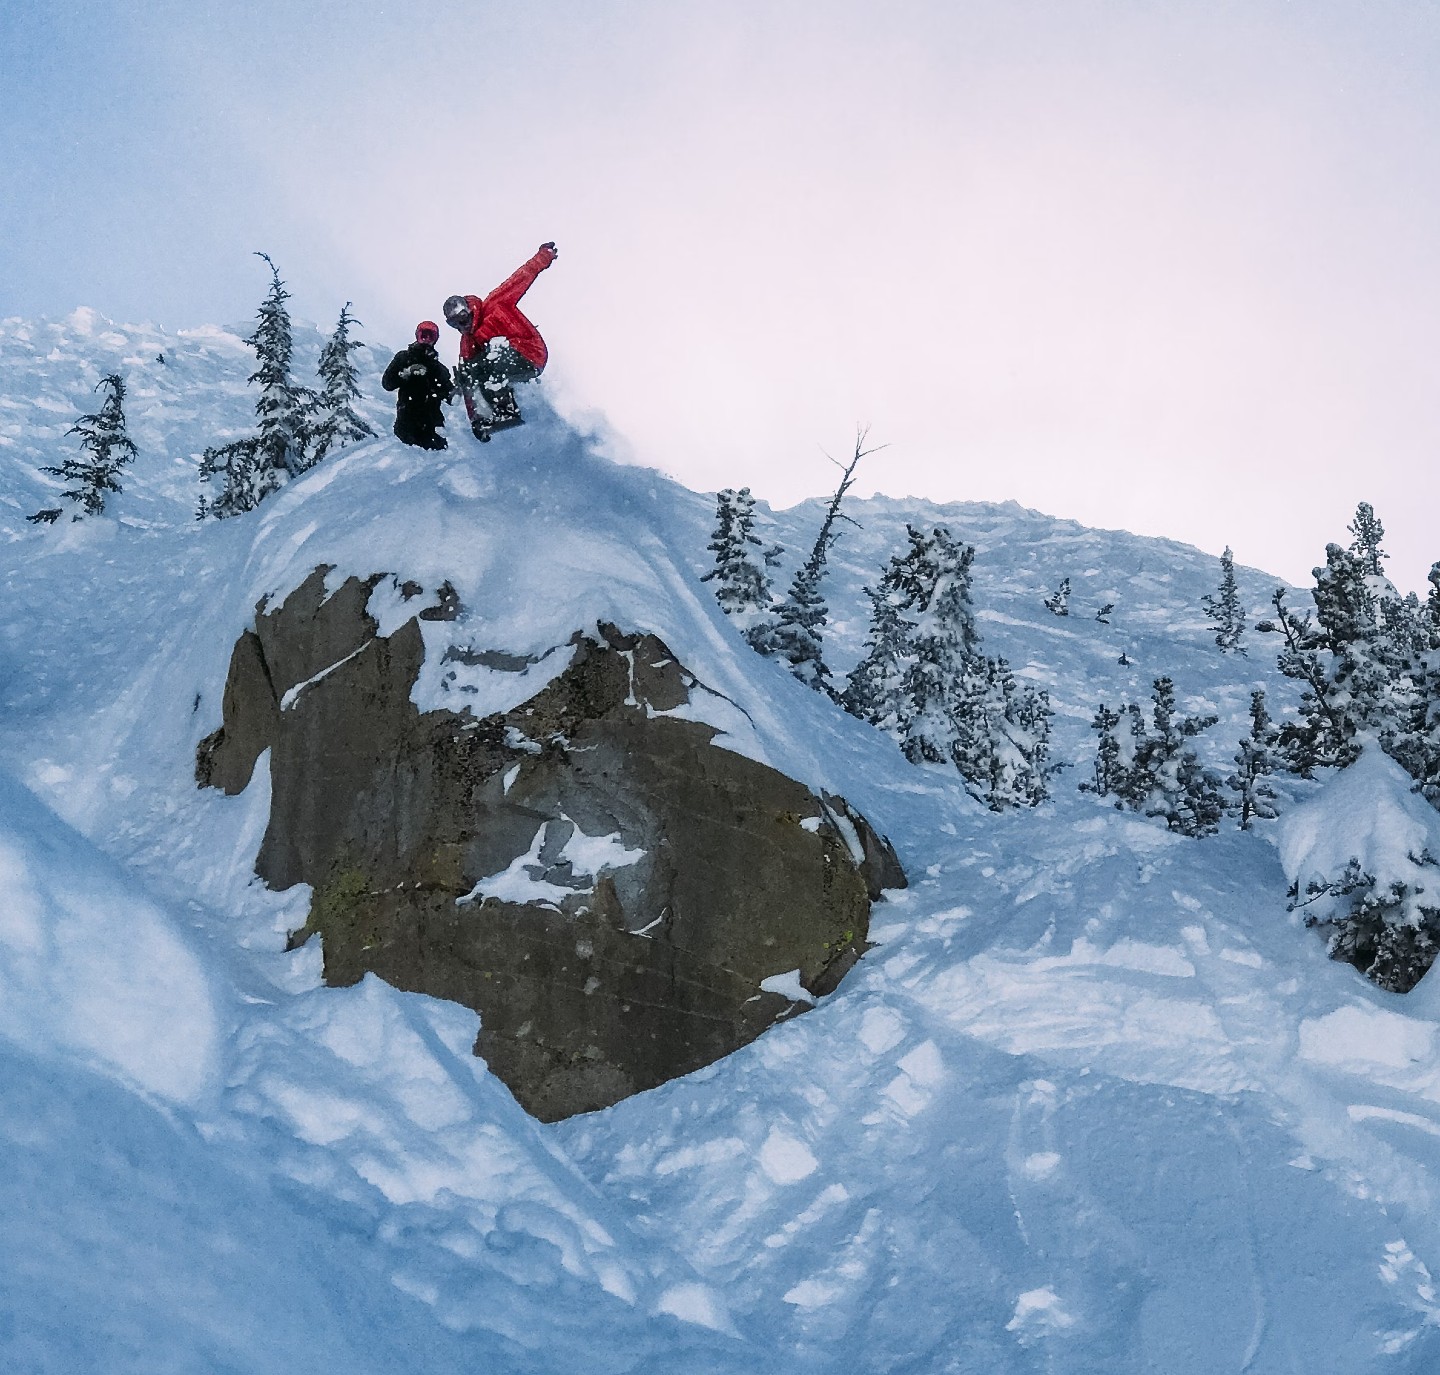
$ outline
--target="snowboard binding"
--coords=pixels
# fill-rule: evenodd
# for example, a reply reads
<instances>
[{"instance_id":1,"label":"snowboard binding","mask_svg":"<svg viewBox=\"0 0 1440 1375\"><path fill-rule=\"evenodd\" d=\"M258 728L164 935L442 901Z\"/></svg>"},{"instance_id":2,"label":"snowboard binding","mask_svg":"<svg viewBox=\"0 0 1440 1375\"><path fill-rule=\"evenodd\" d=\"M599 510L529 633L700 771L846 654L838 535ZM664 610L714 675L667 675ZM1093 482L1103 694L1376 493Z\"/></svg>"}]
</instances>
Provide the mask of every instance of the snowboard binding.
<instances>
[{"instance_id":1,"label":"snowboard binding","mask_svg":"<svg viewBox=\"0 0 1440 1375\"><path fill-rule=\"evenodd\" d=\"M518 412L508 415L500 415L491 420L487 421L478 418L473 421L471 426L474 437L481 443L488 443L494 431L518 427L524 423L523 417Z\"/></svg>"}]
</instances>

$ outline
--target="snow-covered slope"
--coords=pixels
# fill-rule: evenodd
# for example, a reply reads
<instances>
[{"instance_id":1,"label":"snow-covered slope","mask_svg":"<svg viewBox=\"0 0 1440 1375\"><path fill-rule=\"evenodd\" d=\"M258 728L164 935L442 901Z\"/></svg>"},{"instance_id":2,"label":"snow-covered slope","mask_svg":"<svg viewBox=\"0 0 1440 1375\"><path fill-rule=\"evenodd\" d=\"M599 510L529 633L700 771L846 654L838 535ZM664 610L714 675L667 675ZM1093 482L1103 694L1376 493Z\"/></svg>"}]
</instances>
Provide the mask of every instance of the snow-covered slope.
<instances>
[{"instance_id":1,"label":"snow-covered slope","mask_svg":"<svg viewBox=\"0 0 1440 1375\"><path fill-rule=\"evenodd\" d=\"M743 647L701 583L712 504L650 472L614 467L538 402L526 429L430 456L383 439L345 450L246 518L195 525L195 455L248 423L247 354L232 334L120 328L82 312L61 323L0 327L0 962L0 1131L10 1168L0 1173L0 1366L26 1371L573 1370L1100 1372L1428 1371L1440 1367L1440 1307L1429 1274L1440 1260L1440 1007L1427 979L1407 1000L1370 987L1285 912L1285 878L1267 831L1187 840L1079 793L1095 704L1145 696L1154 675L1174 675L1183 707L1221 714L1207 747L1218 764L1232 751L1254 685L1284 696L1263 641L1243 660L1217 654L1198 607L1219 572L1213 555L1001 506L858 502L830 584L837 669L859 653L863 581L873 577L908 520L943 524L977 545L977 600L987 647L1051 690L1057 708L1055 800L1037 812L996 817ZM229 648L263 594L285 592L319 564L456 586L467 615L434 631L478 647L539 654L601 618L656 633L735 710L721 721L733 745L847 796L894 840L914 885L875 910L875 947L832 998L709 1070L556 1128L535 1125L471 1055L472 1014L378 984L323 989L314 950L282 951L308 894L265 892L251 876L268 802L262 778L236 799L194 788L194 745L215 726ZM118 364L129 374L139 461L109 519L36 529L22 520L52 490L33 466L55 461L98 373ZM797 554L814 534L814 506L773 515L773 534ZM1072 616L1055 618L1040 603L1068 575ZM1242 573L1242 589L1258 612L1273 580Z\"/></svg>"}]
</instances>

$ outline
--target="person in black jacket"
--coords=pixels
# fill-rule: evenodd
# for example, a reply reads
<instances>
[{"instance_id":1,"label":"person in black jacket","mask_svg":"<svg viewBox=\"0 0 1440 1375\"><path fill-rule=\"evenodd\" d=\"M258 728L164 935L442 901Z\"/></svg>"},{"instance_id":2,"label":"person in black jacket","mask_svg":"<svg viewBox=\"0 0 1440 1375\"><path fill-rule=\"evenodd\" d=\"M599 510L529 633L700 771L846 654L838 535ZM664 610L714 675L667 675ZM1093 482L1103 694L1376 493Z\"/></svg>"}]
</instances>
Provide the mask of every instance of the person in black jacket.
<instances>
[{"instance_id":1,"label":"person in black jacket","mask_svg":"<svg viewBox=\"0 0 1440 1375\"><path fill-rule=\"evenodd\" d=\"M394 434L405 443L428 449L446 449L448 440L436 430L445 424L441 404L453 399L454 389L450 371L438 358L435 346L439 336L438 325L428 320L417 325L415 342L395 355L383 374L382 385L387 391L398 391Z\"/></svg>"}]
</instances>

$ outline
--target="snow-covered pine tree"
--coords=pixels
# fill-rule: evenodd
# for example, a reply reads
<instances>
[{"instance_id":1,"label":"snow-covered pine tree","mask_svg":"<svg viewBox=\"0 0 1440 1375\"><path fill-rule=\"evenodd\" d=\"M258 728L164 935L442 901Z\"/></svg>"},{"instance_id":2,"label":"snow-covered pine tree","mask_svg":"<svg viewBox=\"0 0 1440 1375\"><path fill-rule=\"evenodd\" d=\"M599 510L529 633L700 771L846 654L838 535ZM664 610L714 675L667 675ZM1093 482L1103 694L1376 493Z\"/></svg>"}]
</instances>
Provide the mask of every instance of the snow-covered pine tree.
<instances>
[{"instance_id":1,"label":"snow-covered pine tree","mask_svg":"<svg viewBox=\"0 0 1440 1375\"><path fill-rule=\"evenodd\" d=\"M1440 869L1436 863L1439 830L1433 809L1415 795L1411 778L1397 762L1367 740L1354 764L1330 776L1317 794L1291 809L1281 821L1280 853L1290 882L1291 908L1301 913L1307 925L1327 931L1330 956L1352 963L1382 988L1407 993L1434 962L1440 942Z\"/></svg>"},{"instance_id":2,"label":"snow-covered pine tree","mask_svg":"<svg viewBox=\"0 0 1440 1375\"><path fill-rule=\"evenodd\" d=\"M1330 543L1324 568L1315 568L1315 623L1308 613L1299 617L1285 606L1283 588L1273 596L1278 619L1261 623L1261 629L1282 632L1286 642L1278 660L1281 671L1305 684L1298 718L1283 725L1279 740L1289 767L1307 777L1319 766L1348 766L1359 753L1362 733L1378 740L1384 749L1410 767L1415 732L1424 715L1423 684L1416 643L1424 639L1423 628L1388 580L1368 572L1370 553L1357 554Z\"/></svg>"},{"instance_id":3,"label":"snow-covered pine tree","mask_svg":"<svg viewBox=\"0 0 1440 1375\"><path fill-rule=\"evenodd\" d=\"M1251 729L1240 741L1234 759L1236 770L1226 781L1236 795L1240 829L1248 830L1253 819L1274 819L1277 815L1275 790L1269 779L1275 770L1274 752L1280 734L1269 717L1264 690L1255 690L1251 698Z\"/></svg>"},{"instance_id":4,"label":"snow-covered pine tree","mask_svg":"<svg viewBox=\"0 0 1440 1375\"><path fill-rule=\"evenodd\" d=\"M746 551L739 547L735 531L735 510L737 494L735 489L727 488L716 492L716 525L706 549L715 554L715 567L709 572L702 576L702 581L710 581L725 575L727 569L732 566L737 558L745 555ZM726 599L723 594L727 583L723 583L715 591L716 597L723 607ZM759 544L758 537L752 537L752 542Z\"/></svg>"},{"instance_id":5,"label":"snow-covered pine tree","mask_svg":"<svg viewBox=\"0 0 1440 1375\"><path fill-rule=\"evenodd\" d=\"M717 494L716 526L708 548L714 555L714 568L702 577L702 581L716 581L715 596L722 609L736 621L743 634L750 639L759 623L758 618L771 607L772 595L768 571L784 551L778 544L766 548L760 538L754 534L754 500L749 487L726 489ZM764 567L757 565L751 555L751 546L760 549Z\"/></svg>"},{"instance_id":6,"label":"snow-covered pine tree","mask_svg":"<svg viewBox=\"0 0 1440 1375\"><path fill-rule=\"evenodd\" d=\"M107 493L120 493L119 474L136 456L137 448L128 435L124 412L125 384L120 374L110 373L101 378L94 390L104 389L105 395L98 412L81 416L66 434L79 434L82 456L64 459L56 466L45 466L40 470L73 484L60 494L78 508L72 519L103 514ZM51 508L27 518L34 523L53 523L62 513L62 508Z\"/></svg>"},{"instance_id":7,"label":"snow-covered pine tree","mask_svg":"<svg viewBox=\"0 0 1440 1375\"><path fill-rule=\"evenodd\" d=\"M1189 740L1216 722L1216 716L1177 717L1173 680L1163 677L1155 681L1150 723L1146 722L1138 704L1125 704L1118 713L1100 707L1093 724L1101 736L1093 782L1081 783L1082 790L1117 796L1117 804L1165 820L1168 829L1191 837L1215 834L1224 811L1219 776L1201 765Z\"/></svg>"},{"instance_id":8,"label":"snow-covered pine tree","mask_svg":"<svg viewBox=\"0 0 1440 1375\"><path fill-rule=\"evenodd\" d=\"M971 600L971 571L975 548L957 542L947 529L935 529L917 554L916 567L907 571L915 581L914 619L909 638L909 662L904 675L898 725L902 750L912 762L956 762L955 749L973 722L961 727L961 703L956 699L962 688L975 686L972 677L977 668L978 640ZM919 579L929 579L928 588Z\"/></svg>"},{"instance_id":9,"label":"snow-covered pine tree","mask_svg":"<svg viewBox=\"0 0 1440 1375\"><path fill-rule=\"evenodd\" d=\"M1357 507L1354 521L1346 528L1353 538L1348 551L1359 559L1367 576L1383 577L1383 561L1389 557L1383 550L1384 527L1369 502L1360 502Z\"/></svg>"},{"instance_id":10,"label":"snow-covered pine tree","mask_svg":"<svg viewBox=\"0 0 1440 1375\"><path fill-rule=\"evenodd\" d=\"M1396 756L1407 770L1418 782L1419 789L1432 805L1440 810L1440 620L1431 620L1432 613L1427 609L1426 622L1431 634L1431 644L1420 657L1420 692L1412 726L1397 742ZM1440 570L1440 563L1431 569L1432 589L1439 587L1435 576ZM1432 590L1432 602L1437 593Z\"/></svg>"},{"instance_id":11,"label":"snow-covered pine tree","mask_svg":"<svg viewBox=\"0 0 1440 1375\"><path fill-rule=\"evenodd\" d=\"M1044 606L1054 614L1058 616L1069 616L1069 600L1071 593L1071 579L1066 576L1052 595L1044 599Z\"/></svg>"},{"instance_id":12,"label":"snow-covered pine tree","mask_svg":"<svg viewBox=\"0 0 1440 1375\"><path fill-rule=\"evenodd\" d=\"M842 477L829 503L812 551L796 573L787 594L778 607L773 621L755 628L749 639L757 651L785 660L795 677L817 690L834 696L830 683L831 673L823 658L823 632L828 619L828 607L821 590L830 549L843 532L835 527L839 521L857 524L841 510L843 499L853 484L855 472L861 459L879 449L865 449L864 442L869 430L862 426L857 432L853 456L842 468Z\"/></svg>"},{"instance_id":13,"label":"snow-covered pine tree","mask_svg":"<svg viewBox=\"0 0 1440 1375\"><path fill-rule=\"evenodd\" d=\"M926 533L907 525L908 548L892 557L876 587L866 589L872 608L865 655L849 675L841 702L850 712L893 734L912 763L954 764L972 795L996 811L1015 805L1036 805L1048 796L1050 708L1048 695L1027 685L1021 688L1006 662L982 655L970 596L974 548L960 543L944 528Z\"/></svg>"},{"instance_id":14,"label":"snow-covered pine tree","mask_svg":"<svg viewBox=\"0 0 1440 1375\"><path fill-rule=\"evenodd\" d=\"M717 602L728 611L727 602L732 599L729 573L739 559L747 557L742 542L737 539L735 528L735 509L737 493L734 489L726 488L716 493L716 525L706 549L714 554L714 567L701 577L701 581L722 580L715 590ZM752 536L752 542L759 544L758 538Z\"/></svg>"},{"instance_id":15,"label":"snow-covered pine tree","mask_svg":"<svg viewBox=\"0 0 1440 1375\"><path fill-rule=\"evenodd\" d=\"M1297 718L1282 726L1278 743L1287 768L1309 779L1317 767L1348 762L1352 756L1343 712L1333 703L1328 672L1329 657L1323 633L1314 625L1311 612L1296 613L1287 605L1285 588L1277 588L1270 599L1276 613L1274 620L1263 620L1256 625L1260 633L1281 633L1285 640L1277 661L1281 673L1304 684Z\"/></svg>"},{"instance_id":16,"label":"snow-covered pine tree","mask_svg":"<svg viewBox=\"0 0 1440 1375\"><path fill-rule=\"evenodd\" d=\"M1221 580L1217 595L1202 597L1202 607L1213 623L1209 628L1215 632L1215 643L1223 653L1236 653L1244 656L1246 652L1241 642L1246 628L1246 615L1242 605L1235 575L1232 549L1227 545L1220 559Z\"/></svg>"},{"instance_id":17,"label":"snow-covered pine tree","mask_svg":"<svg viewBox=\"0 0 1440 1375\"><path fill-rule=\"evenodd\" d=\"M245 341L256 353L257 369L247 381L261 385L255 408L259 427L255 435L204 450L198 474L203 482L219 477L224 483L219 495L208 501L201 496L197 516L230 517L253 509L268 495L305 468L306 435L305 417L313 399L308 390L295 384L289 371L293 346L290 319L285 304L290 295L268 255L257 253L271 269L272 285L258 311L256 329Z\"/></svg>"},{"instance_id":18,"label":"snow-covered pine tree","mask_svg":"<svg viewBox=\"0 0 1440 1375\"><path fill-rule=\"evenodd\" d=\"M866 638L866 652L848 676L841 703L847 711L888 731L898 732L904 714L905 678L915 659L913 639L917 617L933 595L939 572L935 550L938 541L908 523L906 551L892 556L876 587L864 589L871 604L871 615Z\"/></svg>"},{"instance_id":19,"label":"snow-covered pine tree","mask_svg":"<svg viewBox=\"0 0 1440 1375\"><path fill-rule=\"evenodd\" d=\"M1303 897L1292 891L1291 910L1300 909L1307 926L1329 928L1327 951L1331 958L1351 963L1380 987L1399 993L1409 992L1435 961L1440 942L1440 909L1432 896L1440 886L1435 858L1425 851L1410 858L1422 881L1382 883L1355 859L1331 882L1311 886ZM1321 909L1336 915L1321 915ZM1318 902L1328 906L1317 910Z\"/></svg>"},{"instance_id":20,"label":"snow-covered pine tree","mask_svg":"<svg viewBox=\"0 0 1440 1375\"><path fill-rule=\"evenodd\" d=\"M865 654L850 672L839 701L847 712L888 732L898 729L904 679L911 653L910 637L914 623L905 615L911 605L904 587L907 560L925 538L912 526L906 526L911 546L910 554L893 556L874 588L864 588L871 607Z\"/></svg>"},{"instance_id":21,"label":"snow-covered pine tree","mask_svg":"<svg viewBox=\"0 0 1440 1375\"><path fill-rule=\"evenodd\" d=\"M1082 792L1092 792L1101 797L1118 793L1122 782L1123 771L1127 764L1122 764L1120 728L1123 714L1111 710L1102 703L1098 708L1092 722L1092 728L1098 733L1099 741L1091 779L1080 782L1079 787ZM1118 799L1115 806L1120 806Z\"/></svg>"},{"instance_id":22,"label":"snow-covered pine tree","mask_svg":"<svg viewBox=\"0 0 1440 1375\"><path fill-rule=\"evenodd\" d=\"M1430 648L1440 647L1440 561L1432 564L1427 576L1429 587L1426 605L1426 622Z\"/></svg>"},{"instance_id":23,"label":"snow-covered pine tree","mask_svg":"<svg viewBox=\"0 0 1440 1375\"><path fill-rule=\"evenodd\" d=\"M259 448L269 465L291 476L304 469L307 438L306 415L313 405L313 393L294 382L290 372L293 347L291 323L285 302L291 297L269 255L257 253L271 269L272 285L259 310L256 329L246 342L256 351L258 367L248 380L261 386L256 404Z\"/></svg>"},{"instance_id":24,"label":"snow-covered pine tree","mask_svg":"<svg viewBox=\"0 0 1440 1375\"><path fill-rule=\"evenodd\" d=\"M1420 790L1432 805L1440 810L1440 562L1432 566L1429 575L1431 586L1429 601L1421 613L1419 622L1427 641L1425 649L1417 655L1420 688L1410 728L1398 734L1392 746L1391 753L1418 782Z\"/></svg>"},{"instance_id":25,"label":"snow-covered pine tree","mask_svg":"<svg viewBox=\"0 0 1440 1375\"><path fill-rule=\"evenodd\" d=\"M296 458L296 471L305 471L322 461L330 449L375 436L374 428L355 411L355 404L360 399L359 372L351 355L363 345L351 337L351 328L360 323L350 313L351 302L346 302L340 313L335 330L322 349L318 362L317 371L321 386L306 420L309 439L308 453L303 445Z\"/></svg>"},{"instance_id":26,"label":"snow-covered pine tree","mask_svg":"<svg viewBox=\"0 0 1440 1375\"><path fill-rule=\"evenodd\" d=\"M1119 767L1116 778L1116 792L1122 802L1133 809L1142 810L1150 794L1154 780L1144 765L1145 753L1143 747L1148 738L1149 732L1141 706L1136 703L1124 703L1121 708L1116 733L1119 746Z\"/></svg>"},{"instance_id":27,"label":"snow-covered pine tree","mask_svg":"<svg viewBox=\"0 0 1440 1375\"><path fill-rule=\"evenodd\" d=\"M199 479L205 483L218 478L223 484L219 493L210 499L202 492L197 502L196 519L216 518L220 519L242 514L256 508L264 498L284 484L285 476L264 462L255 435L208 448L203 453L198 469Z\"/></svg>"},{"instance_id":28,"label":"snow-covered pine tree","mask_svg":"<svg viewBox=\"0 0 1440 1375\"><path fill-rule=\"evenodd\" d=\"M1024 753L1028 771L1025 800L1033 806L1049 797L1048 778L1056 770L1050 763L1050 734L1054 714L1048 690L1026 684L1015 697L1013 710L1007 708L1006 718L1023 733L1024 742L1011 737L1011 742Z\"/></svg>"},{"instance_id":29,"label":"snow-covered pine tree","mask_svg":"<svg viewBox=\"0 0 1440 1375\"><path fill-rule=\"evenodd\" d=\"M1111 623L1109 619L1115 608L1114 602L1105 602L1096 612L1095 619L1098 623L1108 625Z\"/></svg>"},{"instance_id":30,"label":"snow-covered pine tree","mask_svg":"<svg viewBox=\"0 0 1440 1375\"><path fill-rule=\"evenodd\" d=\"M1280 592L1273 599L1286 641L1279 667L1304 683L1300 717L1279 732L1288 763L1306 773L1321 765L1338 766L1319 796L1297 808L1286 871L1291 871L1293 904L1311 925L1328 928L1331 956L1349 961L1384 988L1407 992L1433 963L1440 940L1440 882L1436 878L1433 812L1412 795L1417 788L1435 807L1440 804L1440 577L1432 575L1430 603L1400 595L1384 575L1383 527L1369 505L1362 502L1351 527L1350 549L1329 545L1313 591L1316 624L1289 611ZM1356 831L1353 818L1366 815L1373 823Z\"/></svg>"},{"instance_id":31,"label":"snow-covered pine tree","mask_svg":"<svg viewBox=\"0 0 1440 1375\"><path fill-rule=\"evenodd\" d=\"M817 691L830 693L831 672L823 657L823 632L828 619L828 606L820 589L825 566L808 558L795 575L786 596L777 609L775 620L755 628L751 643L759 652L785 660L794 676Z\"/></svg>"},{"instance_id":32,"label":"snow-covered pine tree","mask_svg":"<svg viewBox=\"0 0 1440 1375\"><path fill-rule=\"evenodd\" d=\"M1048 694L1026 685L1021 689L1005 658L973 660L973 666L981 669L982 693L963 693L958 716L963 729L955 751L955 763L975 794L994 812L1020 805L1036 806L1048 797L1050 709Z\"/></svg>"},{"instance_id":33,"label":"snow-covered pine tree","mask_svg":"<svg viewBox=\"0 0 1440 1375\"><path fill-rule=\"evenodd\" d=\"M1137 807L1148 816L1164 818L1168 829L1191 837L1216 833L1224 810L1218 775L1200 765L1195 750L1185 742L1217 722L1216 715L1185 717L1176 716L1173 680L1163 677L1154 681L1152 728L1137 748L1135 769L1149 784L1148 796Z\"/></svg>"}]
</instances>

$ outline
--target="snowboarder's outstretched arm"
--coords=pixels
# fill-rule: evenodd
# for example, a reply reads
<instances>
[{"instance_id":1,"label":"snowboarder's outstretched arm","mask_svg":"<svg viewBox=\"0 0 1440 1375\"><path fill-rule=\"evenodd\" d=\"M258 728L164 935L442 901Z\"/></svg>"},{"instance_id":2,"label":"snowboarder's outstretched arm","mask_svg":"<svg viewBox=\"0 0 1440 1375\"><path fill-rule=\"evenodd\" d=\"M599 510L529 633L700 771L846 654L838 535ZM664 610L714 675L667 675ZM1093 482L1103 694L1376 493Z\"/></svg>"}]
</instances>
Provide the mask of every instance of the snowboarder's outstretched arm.
<instances>
[{"instance_id":1,"label":"snowboarder's outstretched arm","mask_svg":"<svg viewBox=\"0 0 1440 1375\"><path fill-rule=\"evenodd\" d=\"M552 264L558 254L552 241L542 245L536 254L506 279L485 298L487 303L504 303L513 305L523 296L540 272Z\"/></svg>"}]
</instances>

